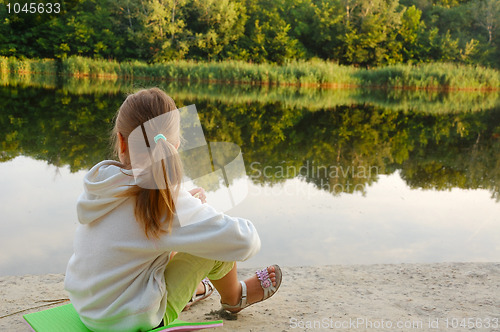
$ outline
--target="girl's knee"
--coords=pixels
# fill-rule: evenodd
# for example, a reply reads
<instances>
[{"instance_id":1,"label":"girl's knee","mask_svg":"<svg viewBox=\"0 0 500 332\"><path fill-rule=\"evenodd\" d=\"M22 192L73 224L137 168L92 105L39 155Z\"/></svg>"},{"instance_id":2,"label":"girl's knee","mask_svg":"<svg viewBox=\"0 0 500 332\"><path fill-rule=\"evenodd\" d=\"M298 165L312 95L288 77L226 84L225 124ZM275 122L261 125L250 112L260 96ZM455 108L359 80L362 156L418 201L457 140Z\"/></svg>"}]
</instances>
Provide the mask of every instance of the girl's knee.
<instances>
[{"instance_id":1,"label":"girl's knee","mask_svg":"<svg viewBox=\"0 0 500 332\"><path fill-rule=\"evenodd\" d=\"M218 280L222 278L226 275L234 268L235 262L229 262L215 261L215 263L214 267L210 272L207 277L211 280Z\"/></svg>"}]
</instances>

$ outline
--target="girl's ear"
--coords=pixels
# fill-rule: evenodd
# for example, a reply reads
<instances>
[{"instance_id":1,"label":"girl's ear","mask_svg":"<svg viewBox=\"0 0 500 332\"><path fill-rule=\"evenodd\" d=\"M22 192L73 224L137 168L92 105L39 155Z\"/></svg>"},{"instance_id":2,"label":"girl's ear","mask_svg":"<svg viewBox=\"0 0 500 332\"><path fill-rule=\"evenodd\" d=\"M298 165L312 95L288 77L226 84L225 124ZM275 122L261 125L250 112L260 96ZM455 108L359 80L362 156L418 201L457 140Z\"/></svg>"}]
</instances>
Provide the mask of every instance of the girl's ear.
<instances>
[{"instance_id":1,"label":"girl's ear","mask_svg":"<svg viewBox=\"0 0 500 332\"><path fill-rule=\"evenodd\" d=\"M120 153L125 153L127 150L127 143L125 139L122 134L118 132L117 134L119 143L120 151Z\"/></svg>"}]
</instances>

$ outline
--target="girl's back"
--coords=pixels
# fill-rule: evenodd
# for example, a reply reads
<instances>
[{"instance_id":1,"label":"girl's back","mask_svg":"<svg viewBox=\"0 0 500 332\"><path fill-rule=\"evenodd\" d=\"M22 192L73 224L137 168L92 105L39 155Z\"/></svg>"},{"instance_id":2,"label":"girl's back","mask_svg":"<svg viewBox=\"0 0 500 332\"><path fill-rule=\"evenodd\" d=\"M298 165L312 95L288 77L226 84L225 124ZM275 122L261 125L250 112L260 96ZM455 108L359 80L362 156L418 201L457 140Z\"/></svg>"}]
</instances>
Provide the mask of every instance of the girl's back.
<instances>
[{"instance_id":1,"label":"girl's back","mask_svg":"<svg viewBox=\"0 0 500 332\"><path fill-rule=\"evenodd\" d=\"M164 93L157 89L151 89L128 97L120 109L117 119L114 133L118 138L117 145L121 163L113 161L104 161L94 166L84 178L84 190L77 203L79 225L76 232L73 255L70 260L66 272L65 287L75 308L83 321L90 329L97 331L130 331L147 330L157 325L165 314L167 299L164 273L171 251L183 252L203 258L230 262L245 260L254 255L260 248L260 239L252 223L243 219L230 217L216 211L179 187L181 173L168 172L173 166L163 161L151 166L155 180L168 184L154 189L141 187L130 168L130 157L126 139L137 124L127 122L127 130L120 129L120 115L124 108L129 111L140 110L142 117L136 119L140 126L144 120L144 112L152 112L147 119L171 110L176 106L169 105ZM174 153L176 138L171 135L178 135L178 122L158 129L163 138L151 145L152 153ZM179 217L190 221L189 225L180 227ZM135 98L145 98L148 102L138 103ZM135 118L129 114L128 120ZM154 167L163 167L157 171Z\"/></svg>"}]
</instances>

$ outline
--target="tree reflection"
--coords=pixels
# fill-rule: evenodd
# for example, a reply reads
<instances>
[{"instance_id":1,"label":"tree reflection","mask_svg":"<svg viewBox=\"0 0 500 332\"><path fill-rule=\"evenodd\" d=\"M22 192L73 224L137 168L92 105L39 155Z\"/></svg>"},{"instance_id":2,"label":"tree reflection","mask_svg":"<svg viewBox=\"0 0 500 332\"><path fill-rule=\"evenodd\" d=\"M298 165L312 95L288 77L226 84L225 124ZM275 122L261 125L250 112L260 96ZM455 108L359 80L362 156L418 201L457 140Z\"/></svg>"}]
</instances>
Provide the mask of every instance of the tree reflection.
<instances>
[{"instance_id":1,"label":"tree reflection","mask_svg":"<svg viewBox=\"0 0 500 332\"><path fill-rule=\"evenodd\" d=\"M390 174L397 170L411 188L446 190L453 188L475 189L479 188L488 189L496 200L500 200L500 109L497 105L483 111L427 113L409 109L403 112L371 103L338 105L311 110L286 103L272 101L195 98L196 93L176 96L174 91L172 95L178 106L196 104L207 140L233 142L241 147L248 175L255 184L273 185L297 176L332 194L365 192L367 186L377 181L379 174ZM102 159L111 157L109 139L114 114L124 99L123 92L98 93L92 92L71 93L67 89L26 87L19 84L0 87L0 106L2 110L0 121L1 161L6 161L22 154L58 166L68 165L72 172L89 168Z\"/></svg>"}]
</instances>

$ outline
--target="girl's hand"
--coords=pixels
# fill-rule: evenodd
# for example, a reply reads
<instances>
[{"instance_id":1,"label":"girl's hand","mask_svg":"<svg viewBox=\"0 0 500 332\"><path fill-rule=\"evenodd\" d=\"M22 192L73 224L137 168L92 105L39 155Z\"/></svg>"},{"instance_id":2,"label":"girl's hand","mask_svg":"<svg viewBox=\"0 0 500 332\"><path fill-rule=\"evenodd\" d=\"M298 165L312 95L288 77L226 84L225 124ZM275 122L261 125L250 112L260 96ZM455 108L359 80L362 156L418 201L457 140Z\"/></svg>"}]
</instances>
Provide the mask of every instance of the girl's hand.
<instances>
[{"instance_id":1,"label":"girl's hand","mask_svg":"<svg viewBox=\"0 0 500 332\"><path fill-rule=\"evenodd\" d=\"M206 203L206 196L205 191L203 188L199 187L191 190L188 192L194 197L200 199L200 200L202 203Z\"/></svg>"}]
</instances>

